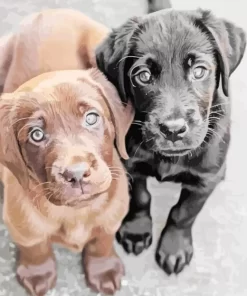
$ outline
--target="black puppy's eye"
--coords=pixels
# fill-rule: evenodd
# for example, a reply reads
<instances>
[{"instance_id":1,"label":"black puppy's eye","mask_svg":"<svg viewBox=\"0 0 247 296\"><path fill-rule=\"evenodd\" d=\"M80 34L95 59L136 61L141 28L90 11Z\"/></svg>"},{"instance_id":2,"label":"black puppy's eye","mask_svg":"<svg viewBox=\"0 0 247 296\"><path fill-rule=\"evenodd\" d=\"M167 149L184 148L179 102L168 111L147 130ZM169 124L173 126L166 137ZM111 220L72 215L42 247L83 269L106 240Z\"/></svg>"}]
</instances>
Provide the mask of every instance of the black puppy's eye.
<instances>
[{"instance_id":1,"label":"black puppy's eye","mask_svg":"<svg viewBox=\"0 0 247 296\"><path fill-rule=\"evenodd\" d=\"M151 77L151 73L147 71L142 71L144 72L141 72L138 76L141 82L146 83L148 83L150 81Z\"/></svg>"},{"instance_id":2,"label":"black puppy's eye","mask_svg":"<svg viewBox=\"0 0 247 296\"><path fill-rule=\"evenodd\" d=\"M31 140L36 143L40 143L41 142L45 139L45 135L43 130L41 128L37 127L35 128L33 128L29 134L29 136L30 140Z\"/></svg>"},{"instance_id":3,"label":"black puppy's eye","mask_svg":"<svg viewBox=\"0 0 247 296\"><path fill-rule=\"evenodd\" d=\"M207 69L201 66L197 66L199 67L195 67L192 71L192 76L193 76L192 78L196 80L202 79L203 78L207 75L208 71Z\"/></svg>"},{"instance_id":4,"label":"black puppy's eye","mask_svg":"<svg viewBox=\"0 0 247 296\"><path fill-rule=\"evenodd\" d=\"M136 73L135 74L134 76L137 83L142 84L147 84L151 82L152 77L151 73L148 69L142 70L144 69L140 70Z\"/></svg>"},{"instance_id":5,"label":"black puppy's eye","mask_svg":"<svg viewBox=\"0 0 247 296\"><path fill-rule=\"evenodd\" d=\"M91 126L96 124L98 122L99 116L98 114L94 112L91 112L87 114L86 117L86 124Z\"/></svg>"}]
</instances>

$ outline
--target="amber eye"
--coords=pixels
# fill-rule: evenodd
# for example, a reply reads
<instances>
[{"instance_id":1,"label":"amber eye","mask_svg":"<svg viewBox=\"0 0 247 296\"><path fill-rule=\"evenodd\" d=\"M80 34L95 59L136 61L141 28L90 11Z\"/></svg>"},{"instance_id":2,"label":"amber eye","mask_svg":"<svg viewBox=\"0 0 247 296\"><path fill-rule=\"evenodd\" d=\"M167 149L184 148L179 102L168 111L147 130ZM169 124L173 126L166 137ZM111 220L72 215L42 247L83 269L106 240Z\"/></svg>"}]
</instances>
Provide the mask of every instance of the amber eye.
<instances>
[{"instance_id":1,"label":"amber eye","mask_svg":"<svg viewBox=\"0 0 247 296\"><path fill-rule=\"evenodd\" d=\"M198 80L203 78L206 77L206 76L208 72L209 71L205 68L201 66L196 67L194 68L192 73L193 77L194 80Z\"/></svg>"},{"instance_id":2,"label":"amber eye","mask_svg":"<svg viewBox=\"0 0 247 296\"><path fill-rule=\"evenodd\" d=\"M29 134L29 139L36 143L38 143L42 142L45 138L45 136L44 132L41 128L37 127L33 128Z\"/></svg>"},{"instance_id":3,"label":"amber eye","mask_svg":"<svg viewBox=\"0 0 247 296\"><path fill-rule=\"evenodd\" d=\"M87 114L86 117L86 124L89 125L94 125L98 122L99 116L98 114L94 112L91 112Z\"/></svg>"}]
</instances>

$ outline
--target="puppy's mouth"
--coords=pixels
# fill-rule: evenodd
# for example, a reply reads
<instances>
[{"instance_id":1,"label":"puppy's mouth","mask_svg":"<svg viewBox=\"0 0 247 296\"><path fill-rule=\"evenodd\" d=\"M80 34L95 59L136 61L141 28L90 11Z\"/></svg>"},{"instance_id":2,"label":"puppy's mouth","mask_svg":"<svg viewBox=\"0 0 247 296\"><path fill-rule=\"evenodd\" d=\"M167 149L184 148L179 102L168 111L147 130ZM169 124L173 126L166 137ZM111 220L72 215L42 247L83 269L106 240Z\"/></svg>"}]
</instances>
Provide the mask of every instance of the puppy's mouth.
<instances>
[{"instance_id":1,"label":"puppy's mouth","mask_svg":"<svg viewBox=\"0 0 247 296\"><path fill-rule=\"evenodd\" d=\"M86 184L83 184L83 186L78 188L74 188L67 185L60 187L60 194L56 194L57 190L58 187L51 189L46 192L46 196L49 202L50 202L57 206L64 206L76 208L81 208L89 206L95 202L96 200L100 198L100 195L104 194L109 188L111 182L106 182L102 184L94 184L90 183ZM54 194L55 191L55 196Z\"/></svg>"},{"instance_id":2,"label":"puppy's mouth","mask_svg":"<svg viewBox=\"0 0 247 296\"><path fill-rule=\"evenodd\" d=\"M51 201L51 199L50 202L52 202L54 205L59 206L65 206L75 208L81 208L89 206L99 197L96 195L94 196L90 196L82 200L77 198L68 200L67 201L63 200L57 200L55 199Z\"/></svg>"},{"instance_id":3,"label":"puppy's mouth","mask_svg":"<svg viewBox=\"0 0 247 296\"><path fill-rule=\"evenodd\" d=\"M182 156L187 154L192 150L190 149L167 149L162 151L164 155L171 157L178 156Z\"/></svg>"}]
</instances>

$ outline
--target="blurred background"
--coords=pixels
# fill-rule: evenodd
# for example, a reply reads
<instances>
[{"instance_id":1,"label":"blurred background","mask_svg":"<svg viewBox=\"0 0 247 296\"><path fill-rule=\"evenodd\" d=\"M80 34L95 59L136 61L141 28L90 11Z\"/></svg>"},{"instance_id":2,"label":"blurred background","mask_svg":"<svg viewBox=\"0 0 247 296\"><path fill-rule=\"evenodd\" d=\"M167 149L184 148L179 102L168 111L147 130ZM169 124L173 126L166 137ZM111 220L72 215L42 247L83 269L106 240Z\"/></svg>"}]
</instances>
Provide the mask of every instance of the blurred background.
<instances>
[{"instance_id":1,"label":"blurred background","mask_svg":"<svg viewBox=\"0 0 247 296\"><path fill-rule=\"evenodd\" d=\"M167 277L157 266L154 260L154 253L157 239L164 225L170 208L177 201L180 187L173 184L159 184L154 180L150 180L149 185L154 196L152 206L152 210L154 222L154 238L152 248L137 257L125 254L120 246L116 244L118 253L125 262L127 273L123 283L123 289L115 296L247 296L247 283L246 279L247 269L247 190L246 186L247 148L246 134L247 120L247 52L244 59L231 78L231 94L233 106L232 125L232 142L228 157L228 167L226 180L220 184L210 198L196 221L193 231L194 239L194 256L191 264L178 276ZM75 8L110 27L114 27L120 25L129 17L146 13L148 9L148 0L0 0L0 36L16 29L20 21L28 14L47 8ZM63 249L54 247L58 265L58 278L56 290L49 292L47 296L91 296L95 295L86 288L80 264L80 256ZM224 17L235 22L247 31L247 15L246 0L238 0L234 1L226 0L155 0L158 5L172 6L177 9L195 9L199 7L213 10L216 15ZM0 220L0 296L26 296L25 291L17 284L14 273L15 257L15 248L9 237L6 229Z\"/></svg>"}]
</instances>

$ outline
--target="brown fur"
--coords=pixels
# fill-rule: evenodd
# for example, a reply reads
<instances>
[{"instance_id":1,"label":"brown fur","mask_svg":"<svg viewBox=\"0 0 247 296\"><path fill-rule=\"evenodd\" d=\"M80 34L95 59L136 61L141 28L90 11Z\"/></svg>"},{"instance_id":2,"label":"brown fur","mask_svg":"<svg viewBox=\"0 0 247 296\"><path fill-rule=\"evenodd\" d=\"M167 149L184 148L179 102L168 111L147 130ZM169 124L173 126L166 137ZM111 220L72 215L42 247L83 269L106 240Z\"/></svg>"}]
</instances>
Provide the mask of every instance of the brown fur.
<instances>
[{"instance_id":1,"label":"brown fur","mask_svg":"<svg viewBox=\"0 0 247 296\"><path fill-rule=\"evenodd\" d=\"M15 92L2 94L0 105L0 120L1 124L0 143L0 161L4 166L2 178L4 185L4 200L3 217L11 235L18 248L17 277L21 284L28 290L31 295L42 296L55 284L56 276L55 261L51 246L52 243L60 243L74 251L84 251L83 263L87 283L94 291L113 294L120 286L121 277L124 273L123 265L114 250L113 243L115 234L127 212L129 203L127 178L117 152L114 147L114 139L120 155L124 158L129 158L125 149L125 136L134 116L131 104L124 108L113 85L96 69L51 72L36 76L47 71L87 68L95 65L93 49L109 30L76 11L62 10L50 10L30 16L21 26L17 35L10 35L2 39L3 51L2 63L0 67L0 78L5 92ZM71 165L80 162L87 163L93 172L89 177L92 184L90 193L80 194L60 179L61 172ZM33 145L29 139L30 127L40 125L40 117L44 118L46 124L43 128L50 138L45 144ZM90 132L81 124L86 112L93 107L103 120L96 131Z\"/></svg>"},{"instance_id":2,"label":"brown fur","mask_svg":"<svg viewBox=\"0 0 247 296\"><path fill-rule=\"evenodd\" d=\"M10 34L0 39L0 84L5 92L11 92L28 80L44 72L59 70L76 69L84 69L96 66L95 62L94 51L95 47L107 36L109 29L78 11L70 9L51 9L32 14L27 17L22 21L18 30L15 34Z\"/></svg>"}]
</instances>

